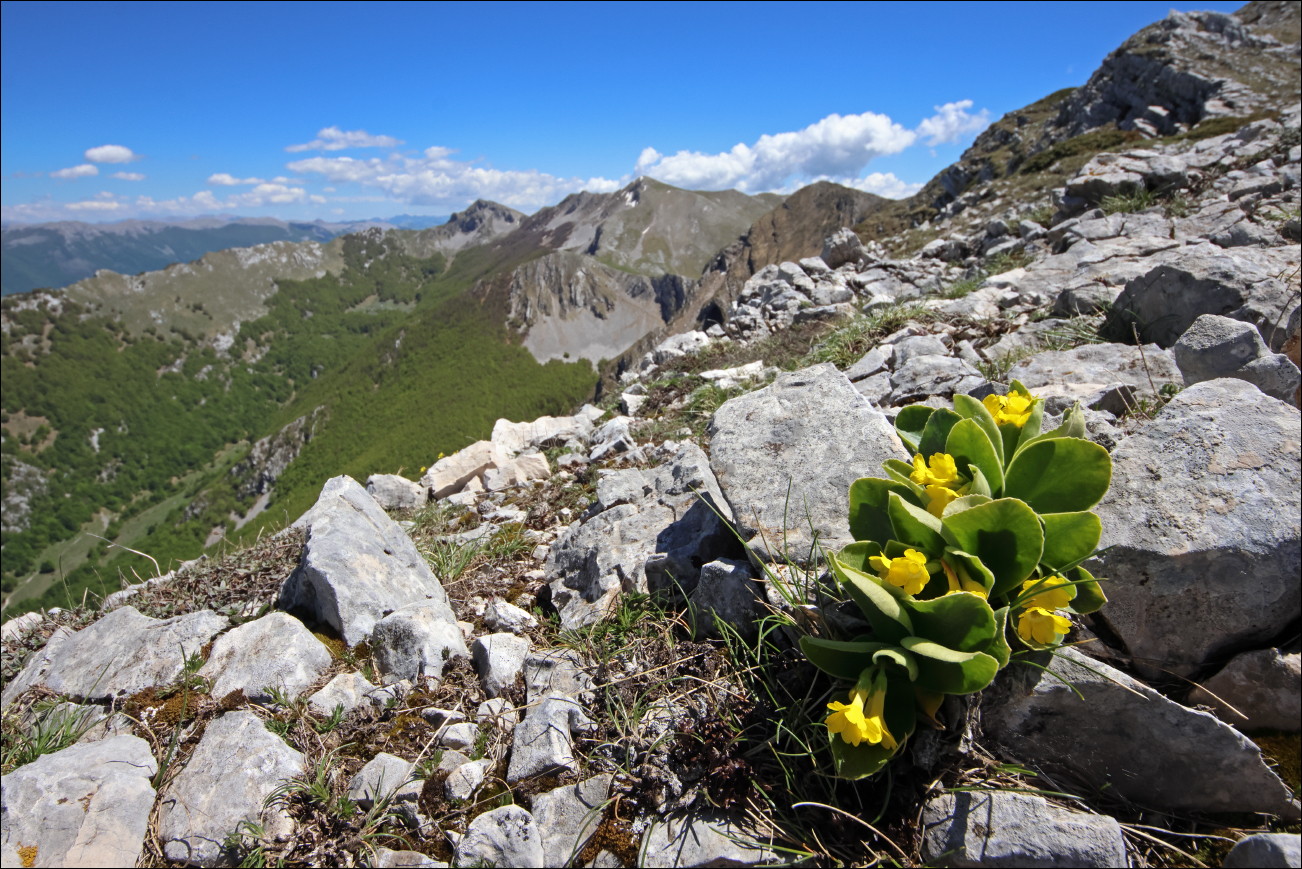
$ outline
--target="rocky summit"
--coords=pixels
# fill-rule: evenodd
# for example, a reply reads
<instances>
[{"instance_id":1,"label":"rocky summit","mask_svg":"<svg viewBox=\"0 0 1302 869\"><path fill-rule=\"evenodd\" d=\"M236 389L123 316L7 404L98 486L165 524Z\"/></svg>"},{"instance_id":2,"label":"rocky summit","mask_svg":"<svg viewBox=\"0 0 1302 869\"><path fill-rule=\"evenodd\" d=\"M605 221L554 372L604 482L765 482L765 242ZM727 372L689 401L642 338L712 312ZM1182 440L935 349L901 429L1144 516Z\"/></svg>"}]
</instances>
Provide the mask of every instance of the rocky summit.
<instances>
[{"instance_id":1,"label":"rocky summit","mask_svg":"<svg viewBox=\"0 0 1302 869\"><path fill-rule=\"evenodd\" d=\"M1302 735L1302 408L1299 202L1302 198L1297 4L1252 2L1234 15L1178 11L1126 41L1080 89L1053 95L991 126L956 164L911 199L897 203L820 182L785 199L681 192L645 178L615 194L579 195L531 217L482 201L439 228L401 235L375 227L360 251L482 265L491 249L500 269L474 274L474 298L506 319L518 345L557 371L569 353L606 360L599 387L521 414L491 414L448 455L420 443L421 466L321 473L300 509L244 541L114 590L26 613L3 623L0 854L4 866L166 865L579 866L1299 866L1299 740ZM828 557L853 542L850 486L913 457L907 423L923 409L969 407L1027 389L1041 432L1072 426L1112 463L1096 547L1082 561L1108 601L1091 615L1070 614L1063 647L1045 651L1007 632L1012 659L980 693L940 695L880 774L838 779L826 719L839 684L805 658L801 639L876 636ZM232 532L268 508L272 491L349 456L317 446L354 407L325 403L285 421L221 471L229 493L182 509L229 511ZM255 270L287 269L305 282L356 241L267 248ZM18 529L51 481L25 464L7 480L5 524ZM169 278L92 278L72 293L156 297L190 279L176 270ZM707 234L686 226L712 209L725 215ZM223 315L233 323L261 298L232 301ZM213 269L238 267L231 253L208 256Z\"/></svg>"}]
</instances>

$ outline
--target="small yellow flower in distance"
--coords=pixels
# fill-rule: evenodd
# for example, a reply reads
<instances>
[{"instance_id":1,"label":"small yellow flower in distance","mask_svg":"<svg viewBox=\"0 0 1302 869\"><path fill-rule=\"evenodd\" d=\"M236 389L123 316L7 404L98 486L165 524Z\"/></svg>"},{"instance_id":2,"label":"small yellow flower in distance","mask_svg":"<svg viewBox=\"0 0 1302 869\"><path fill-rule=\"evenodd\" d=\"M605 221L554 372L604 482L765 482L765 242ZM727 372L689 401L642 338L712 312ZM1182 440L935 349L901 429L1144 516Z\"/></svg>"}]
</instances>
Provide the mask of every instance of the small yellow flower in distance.
<instances>
[{"instance_id":1,"label":"small yellow flower in distance","mask_svg":"<svg viewBox=\"0 0 1302 869\"><path fill-rule=\"evenodd\" d=\"M848 743L856 747L865 741L875 745L879 744L888 749L896 749L897 743L886 726L883 715L886 682L883 674L875 682L871 693L866 693L856 688L851 692L850 703L831 702L826 705L832 712L825 722L831 734L840 736Z\"/></svg>"},{"instance_id":2,"label":"small yellow flower in distance","mask_svg":"<svg viewBox=\"0 0 1302 869\"><path fill-rule=\"evenodd\" d=\"M936 453L931 456L929 463L925 461L920 454L915 454L913 461L914 469L910 476L911 480L918 485L925 486L935 485L948 487L959 480L959 476L955 461L952 456L942 453Z\"/></svg>"},{"instance_id":3,"label":"small yellow flower in distance","mask_svg":"<svg viewBox=\"0 0 1302 869\"><path fill-rule=\"evenodd\" d=\"M438 461L444 458L445 454L442 452L440 452L437 457Z\"/></svg>"},{"instance_id":4,"label":"small yellow flower in distance","mask_svg":"<svg viewBox=\"0 0 1302 869\"><path fill-rule=\"evenodd\" d=\"M420 471L422 473L424 473L427 469L427 467L425 466L421 466Z\"/></svg>"},{"instance_id":5,"label":"small yellow flower in distance","mask_svg":"<svg viewBox=\"0 0 1302 869\"><path fill-rule=\"evenodd\" d=\"M980 597L984 600L988 598L988 592L982 584L964 575L960 577L949 565L941 561L947 577L949 588L947 594L966 592L974 594Z\"/></svg>"},{"instance_id":6,"label":"small yellow flower in distance","mask_svg":"<svg viewBox=\"0 0 1302 869\"><path fill-rule=\"evenodd\" d=\"M1066 634L1071 628L1070 619L1041 607L1029 607L1020 614L1017 631L1020 637L1024 640L1041 644L1049 644L1055 642L1059 634Z\"/></svg>"},{"instance_id":7,"label":"small yellow flower in distance","mask_svg":"<svg viewBox=\"0 0 1302 869\"><path fill-rule=\"evenodd\" d=\"M929 500L927 508L928 512L937 518L941 518L944 508L959 497L958 493L947 487L935 485L928 485L925 490Z\"/></svg>"},{"instance_id":8,"label":"small yellow flower in distance","mask_svg":"<svg viewBox=\"0 0 1302 869\"><path fill-rule=\"evenodd\" d=\"M1023 427L1028 420L1034 401L1034 396L1029 398L1019 393L1011 393L1007 396L989 395L983 400L983 404L994 418L997 424L1012 424L1019 428Z\"/></svg>"},{"instance_id":9,"label":"small yellow flower in distance","mask_svg":"<svg viewBox=\"0 0 1302 869\"><path fill-rule=\"evenodd\" d=\"M1034 607L1050 610L1062 609L1068 606L1071 600L1069 588L1067 581L1063 576L1055 575L1043 579L1035 578L1029 579L1022 584L1022 593L1032 592L1033 588L1037 592L1034 597L1026 599L1022 605L1027 608Z\"/></svg>"},{"instance_id":10,"label":"small yellow flower in distance","mask_svg":"<svg viewBox=\"0 0 1302 869\"><path fill-rule=\"evenodd\" d=\"M882 579L902 589L909 595L916 595L926 586L929 576L926 566L927 556L912 549L907 549L903 556L893 559L880 556L872 556L869 560L870 566L877 571Z\"/></svg>"}]
</instances>

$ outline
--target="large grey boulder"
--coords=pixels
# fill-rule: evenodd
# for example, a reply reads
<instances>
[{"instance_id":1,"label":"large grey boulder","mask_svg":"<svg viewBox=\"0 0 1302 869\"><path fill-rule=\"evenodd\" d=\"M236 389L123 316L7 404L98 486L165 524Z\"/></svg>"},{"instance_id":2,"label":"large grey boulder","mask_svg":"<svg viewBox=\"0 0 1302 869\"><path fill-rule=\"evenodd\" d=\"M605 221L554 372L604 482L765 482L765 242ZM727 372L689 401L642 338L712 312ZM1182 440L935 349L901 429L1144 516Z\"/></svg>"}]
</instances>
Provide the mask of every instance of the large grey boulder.
<instances>
[{"instance_id":1,"label":"large grey boulder","mask_svg":"<svg viewBox=\"0 0 1302 869\"><path fill-rule=\"evenodd\" d=\"M1186 676L1224 649L1268 642L1302 613L1302 594L1298 580L1302 551L1300 530L1299 410L1268 397L1244 381L1225 379L1200 383L1179 393L1158 415L1112 451L1112 486L1096 509L1102 521L1102 554L1085 565L1094 575L1108 578L1109 605L1099 612L1146 673L1162 667Z\"/></svg>"},{"instance_id":2,"label":"large grey boulder","mask_svg":"<svg viewBox=\"0 0 1302 869\"><path fill-rule=\"evenodd\" d=\"M0 778L0 862L5 866L134 866L140 857L156 794L150 782L158 767L148 743L134 736L120 735L46 754Z\"/></svg>"},{"instance_id":3,"label":"large grey boulder","mask_svg":"<svg viewBox=\"0 0 1302 869\"><path fill-rule=\"evenodd\" d=\"M545 859L541 833L531 814L520 806L508 805L480 815L472 821L457 845L454 864L460 866L538 867L544 865Z\"/></svg>"},{"instance_id":4,"label":"large grey boulder","mask_svg":"<svg viewBox=\"0 0 1302 869\"><path fill-rule=\"evenodd\" d=\"M825 549L838 549L852 541L848 525L848 493L850 484L861 477L877 475L885 458L908 459L908 454L885 416L874 408L834 366L825 364L781 375L763 389L729 400L716 411L710 423L711 466L741 533L758 557L769 561L787 557L801 563L810 560L813 545L812 529Z\"/></svg>"},{"instance_id":5,"label":"large grey boulder","mask_svg":"<svg viewBox=\"0 0 1302 869\"><path fill-rule=\"evenodd\" d=\"M1297 366L1283 354L1272 354L1255 326L1241 321L1214 315L1201 315L1172 347L1186 386L1218 378L1241 379L1256 386L1264 393L1282 401L1293 402L1302 378Z\"/></svg>"},{"instance_id":6,"label":"large grey boulder","mask_svg":"<svg viewBox=\"0 0 1302 869\"><path fill-rule=\"evenodd\" d=\"M158 835L167 859L209 867L224 862L223 842L243 821L276 825L288 821L281 810L263 806L277 786L304 772L304 756L267 729L260 718L249 712L232 711L211 722L184 768L163 792L159 804Z\"/></svg>"},{"instance_id":7,"label":"large grey boulder","mask_svg":"<svg viewBox=\"0 0 1302 869\"><path fill-rule=\"evenodd\" d=\"M641 865L650 869L668 869L676 867L750 866L778 862L778 857L772 849L752 836L733 820L715 812L692 812L669 815L663 822L653 822L644 835L641 847L644 857Z\"/></svg>"},{"instance_id":8,"label":"large grey boulder","mask_svg":"<svg viewBox=\"0 0 1302 869\"><path fill-rule=\"evenodd\" d=\"M408 536L353 479L343 476L327 481L315 506L300 520L308 533L301 564L282 585L278 606L282 609L302 608L313 618L331 624L350 646L369 638L378 620L407 604L428 603L452 625L456 620L442 586Z\"/></svg>"},{"instance_id":9,"label":"large grey boulder","mask_svg":"<svg viewBox=\"0 0 1302 869\"><path fill-rule=\"evenodd\" d=\"M491 698L497 697L505 690L513 686L523 667L531 646L531 640L509 633L496 633L477 638L472 645L472 656L486 694Z\"/></svg>"},{"instance_id":10,"label":"large grey boulder","mask_svg":"<svg viewBox=\"0 0 1302 869\"><path fill-rule=\"evenodd\" d=\"M419 677L441 678L445 669L453 659L469 657L463 634L454 621L447 618L449 607L433 602L420 602L407 605L386 616L375 625L372 641L377 667L386 684L406 679L414 682Z\"/></svg>"},{"instance_id":11,"label":"large grey boulder","mask_svg":"<svg viewBox=\"0 0 1302 869\"><path fill-rule=\"evenodd\" d=\"M980 385L985 379L976 368L964 360L946 355L917 355L896 366L891 375L892 390L889 401L894 405L902 405L935 396L949 397L956 393L963 393Z\"/></svg>"},{"instance_id":12,"label":"large grey boulder","mask_svg":"<svg viewBox=\"0 0 1302 869\"><path fill-rule=\"evenodd\" d=\"M575 522L552 544L544 570L554 607L560 612L562 628L571 629L595 622L609 612L623 592L653 593L691 590L696 583L701 563L729 552L735 540L727 523L733 517L703 451L694 444L684 443L671 461L650 471L627 469L607 474L599 482L595 514Z\"/></svg>"},{"instance_id":13,"label":"large grey boulder","mask_svg":"<svg viewBox=\"0 0 1302 869\"><path fill-rule=\"evenodd\" d=\"M761 602L761 586L753 579L750 562L742 560L720 559L703 566L697 587L690 596L694 636L718 639L724 636L725 629L736 633L744 639L754 639L759 632L755 621L764 611Z\"/></svg>"},{"instance_id":14,"label":"large grey boulder","mask_svg":"<svg viewBox=\"0 0 1302 869\"><path fill-rule=\"evenodd\" d=\"M1257 745L1211 714L1183 707L1116 669L1089 658L1068 646L1051 655L1040 654L1034 662L1046 670L1027 665L1011 665L982 697L982 727L1009 757L1023 763L1041 764L1095 788L1107 787L1120 797L1160 811L1257 812L1295 818L1298 810L1290 790L1263 762Z\"/></svg>"},{"instance_id":15,"label":"large grey boulder","mask_svg":"<svg viewBox=\"0 0 1302 869\"><path fill-rule=\"evenodd\" d=\"M513 785L534 776L576 769L577 763L573 753L573 732L586 733L591 731L593 724L578 703L571 698L552 694L529 708L524 721L514 729L512 753L507 774L507 782Z\"/></svg>"},{"instance_id":16,"label":"large grey boulder","mask_svg":"<svg viewBox=\"0 0 1302 869\"><path fill-rule=\"evenodd\" d=\"M1238 842L1227 855L1221 865L1227 869L1295 869L1302 866L1302 835L1283 833L1263 833L1249 836Z\"/></svg>"},{"instance_id":17,"label":"large grey boulder","mask_svg":"<svg viewBox=\"0 0 1302 869\"><path fill-rule=\"evenodd\" d=\"M1302 657L1299 653L1283 654L1278 649L1270 648L1237 655L1221 670L1192 691L1188 700L1217 708L1221 718L1243 732L1267 728L1295 732L1302 729Z\"/></svg>"},{"instance_id":18,"label":"large grey boulder","mask_svg":"<svg viewBox=\"0 0 1302 869\"><path fill-rule=\"evenodd\" d=\"M1169 260L1127 283L1113 305L1113 338L1124 340L1129 337L1132 323L1138 327L1142 339L1170 348L1202 314L1222 315L1255 325L1265 336L1277 320L1286 319L1290 293L1286 282L1276 277L1275 260L1254 254L1255 248L1234 248L1226 251L1208 244L1186 247L1179 259ZM1268 341L1275 350L1282 344L1282 334L1278 343Z\"/></svg>"},{"instance_id":19,"label":"large grey boulder","mask_svg":"<svg viewBox=\"0 0 1302 869\"><path fill-rule=\"evenodd\" d=\"M215 642L208 660L199 671L199 675L212 680L212 696L220 699L232 691L242 690L249 701L260 703L271 701L270 688L279 688L290 698L296 697L330 667L332 659L327 648L296 619L285 613L274 612L229 631Z\"/></svg>"},{"instance_id":20,"label":"large grey boulder","mask_svg":"<svg viewBox=\"0 0 1302 869\"><path fill-rule=\"evenodd\" d=\"M953 794L943 794L928 801L923 810L921 855L928 864L958 867L1003 866L1072 867L1121 867L1127 865L1125 843L1119 823L1111 817L1064 809L1032 794L996 792L964 792Z\"/></svg>"},{"instance_id":21,"label":"large grey boulder","mask_svg":"<svg viewBox=\"0 0 1302 869\"><path fill-rule=\"evenodd\" d=\"M859 237L849 227L842 227L825 240L820 259L829 267L834 269L848 263L856 264L863 261L868 257Z\"/></svg>"},{"instance_id":22,"label":"large grey boulder","mask_svg":"<svg viewBox=\"0 0 1302 869\"><path fill-rule=\"evenodd\" d=\"M1046 398L1059 397L1073 401L1080 399L1084 406L1116 413L1118 409L1104 406L1106 396L1120 385L1128 386L1132 395L1142 395L1154 400L1153 386L1160 390L1168 383L1181 384L1183 379L1171 352L1150 344L1142 348L1118 344L1086 344L1067 351L1046 351L1032 356L1013 366L1006 375L1007 381L1017 379L1036 395Z\"/></svg>"},{"instance_id":23,"label":"large grey boulder","mask_svg":"<svg viewBox=\"0 0 1302 869\"><path fill-rule=\"evenodd\" d=\"M411 481L398 475L378 474L367 478L366 491L386 510L399 509L415 509L423 506L429 501L429 488L417 482Z\"/></svg>"},{"instance_id":24,"label":"large grey boulder","mask_svg":"<svg viewBox=\"0 0 1302 869\"><path fill-rule=\"evenodd\" d=\"M60 633L57 640L53 636L42 651L34 655L17 677L6 685L0 702L4 707L30 686L41 685L57 693L94 700L133 694L148 688L167 685L181 676L185 658L196 653L216 634L229 625L228 618L207 610L163 620L148 618L129 606L123 606L76 633Z\"/></svg>"},{"instance_id":25,"label":"large grey boulder","mask_svg":"<svg viewBox=\"0 0 1302 869\"><path fill-rule=\"evenodd\" d=\"M543 837L544 865L550 869L568 866L581 851L597 829L603 819L603 811L614 775L606 773L535 796L532 805L534 818Z\"/></svg>"}]
</instances>

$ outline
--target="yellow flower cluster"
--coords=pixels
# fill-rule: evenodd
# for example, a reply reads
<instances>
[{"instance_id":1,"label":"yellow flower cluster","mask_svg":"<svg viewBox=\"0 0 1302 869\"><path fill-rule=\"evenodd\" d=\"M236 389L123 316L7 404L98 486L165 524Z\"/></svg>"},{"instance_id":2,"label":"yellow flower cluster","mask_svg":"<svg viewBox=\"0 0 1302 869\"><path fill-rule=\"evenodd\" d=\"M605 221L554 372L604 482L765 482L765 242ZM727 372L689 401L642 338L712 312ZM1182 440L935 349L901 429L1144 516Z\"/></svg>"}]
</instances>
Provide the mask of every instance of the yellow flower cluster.
<instances>
[{"instance_id":1,"label":"yellow flower cluster","mask_svg":"<svg viewBox=\"0 0 1302 869\"><path fill-rule=\"evenodd\" d=\"M892 559L882 556L872 556L869 560L870 566L877 571L881 579L903 589L908 595L916 595L928 584L929 574L926 566L928 556L913 549L907 549L903 556Z\"/></svg>"},{"instance_id":2,"label":"yellow flower cluster","mask_svg":"<svg viewBox=\"0 0 1302 869\"><path fill-rule=\"evenodd\" d=\"M953 456L943 453L932 454L929 463L919 454L915 454L913 461L914 469L909 477L914 483L925 487L925 491L929 499L927 509L933 516L940 518L946 506L961 495L962 491L956 491L955 486L961 480Z\"/></svg>"},{"instance_id":3,"label":"yellow flower cluster","mask_svg":"<svg viewBox=\"0 0 1302 869\"><path fill-rule=\"evenodd\" d=\"M949 565L941 561L947 577L949 588L947 594L966 592L974 594L984 599L988 598L987 590L982 584L972 579L965 574L961 576Z\"/></svg>"},{"instance_id":4,"label":"yellow flower cluster","mask_svg":"<svg viewBox=\"0 0 1302 869\"><path fill-rule=\"evenodd\" d=\"M870 693L857 688L852 691L849 703L831 702L826 705L832 712L825 722L830 734L839 736L849 744L856 747L865 741L892 750L897 748L897 742L890 733L883 718L885 694L885 675L879 675Z\"/></svg>"},{"instance_id":5,"label":"yellow flower cluster","mask_svg":"<svg viewBox=\"0 0 1302 869\"><path fill-rule=\"evenodd\" d=\"M1029 397L1018 393L1011 393L1005 397L993 394L985 397L983 404L999 425L1008 424L1014 425L1018 428L1022 428L1029 419L1034 400L1033 396Z\"/></svg>"},{"instance_id":6,"label":"yellow flower cluster","mask_svg":"<svg viewBox=\"0 0 1302 869\"><path fill-rule=\"evenodd\" d=\"M1023 602L1023 610L1019 617L1017 631L1022 640L1048 645L1056 642L1059 636L1068 633L1071 628L1071 620L1057 611L1067 607L1071 599L1066 578L1054 575L1043 579L1034 577L1024 582L1022 588L1023 593L1035 591L1036 595Z\"/></svg>"}]
</instances>

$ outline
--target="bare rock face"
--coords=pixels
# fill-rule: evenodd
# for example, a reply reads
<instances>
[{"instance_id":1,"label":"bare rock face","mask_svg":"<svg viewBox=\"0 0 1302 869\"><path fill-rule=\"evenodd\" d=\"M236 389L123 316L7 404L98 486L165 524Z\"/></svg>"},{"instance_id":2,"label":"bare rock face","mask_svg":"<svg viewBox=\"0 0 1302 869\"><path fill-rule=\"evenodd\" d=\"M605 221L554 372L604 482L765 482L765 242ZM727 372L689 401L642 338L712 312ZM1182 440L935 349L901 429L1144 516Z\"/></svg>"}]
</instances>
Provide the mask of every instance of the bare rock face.
<instances>
[{"instance_id":1,"label":"bare rock face","mask_svg":"<svg viewBox=\"0 0 1302 869\"><path fill-rule=\"evenodd\" d=\"M642 842L643 866L650 867L688 867L763 865L775 861L776 855L773 850L751 835L732 819L715 813L691 811L670 816L661 823L649 825Z\"/></svg>"},{"instance_id":2,"label":"bare rock face","mask_svg":"<svg viewBox=\"0 0 1302 869\"><path fill-rule=\"evenodd\" d=\"M766 561L786 557L804 563L812 554L811 525L826 548L835 550L851 542L846 495L853 480L880 473L882 462L887 458L909 459L890 423L830 363L778 376L770 386L730 400L717 410L710 424L711 448L710 463L738 527L754 551Z\"/></svg>"},{"instance_id":3,"label":"bare rock face","mask_svg":"<svg viewBox=\"0 0 1302 869\"><path fill-rule=\"evenodd\" d=\"M274 483L328 419L328 413L325 407L319 407L311 413L298 418L288 424L278 432L263 438L254 443L246 457L230 471L237 479L237 489L245 499L267 494Z\"/></svg>"},{"instance_id":4,"label":"bare rock face","mask_svg":"<svg viewBox=\"0 0 1302 869\"><path fill-rule=\"evenodd\" d=\"M146 740L123 734L44 755L0 778L0 854L4 866L133 866L139 859L155 798L150 779L159 769Z\"/></svg>"},{"instance_id":5,"label":"bare rock face","mask_svg":"<svg viewBox=\"0 0 1302 869\"><path fill-rule=\"evenodd\" d=\"M1118 822L1111 817L1067 810L1031 794L966 792L940 795L927 803L923 811L923 855L928 864L961 867L1008 865L1051 867L1112 867L1127 865L1125 842Z\"/></svg>"},{"instance_id":6,"label":"bare rock face","mask_svg":"<svg viewBox=\"0 0 1302 869\"><path fill-rule=\"evenodd\" d=\"M1220 671L1206 680L1190 694L1190 702L1216 707L1222 719L1247 732L1267 728L1295 732L1302 728L1302 656L1297 653L1285 654L1272 648L1242 654L1235 657Z\"/></svg>"},{"instance_id":7,"label":"bare rock face","mask_svg":"<svg viewBox=\"0 0 1302 869\"><path fill-rule=\"evenodd\" d=\"M423 506L428 500L428 488L398 475L386 474L376 474L367 478L366 491L386 510L399 509L413 509Z\"/></svg>"},{"instance_id":8,"label":"bare rock face","mask_svg":"<svg viewBox=\"0 0 1302 869\"><path fill-rule=\"evenodd\" d=\"M519 806L508 805L480 815L471 822L466 833L457 844L455 864L461 866L487 865L521 867L546 865L541 832L530 813Z\"/></svg>"},{"instance_id":9,"label":"bare rock face","mask_svg":"<svg viewBox=\"0 0 1302 869\"><path fill-rule=\"evenodd\" d=\"M212 694L219 699L236 690L242 690L248 699L256 703L271 700L268 688L278 688L291 698L303 692L331 663L330 652L298 620L285 613L273 612L257 620L237 627L217 640L199 675L212 679Z\"/></svg>"},{"instance_id":10,"label":"bare rock face","mask_svg":"<svg viewBox=\"0 0 1302 869\"><path fill-rule=\"evenodd\" d=\"M1136 668L1147 673L1151 661L1185 676L1223 649L1267 642L1302 613L1302 590L1297 583L1302 552L1299 453L1299 411L1239 380L1222 379L1202 382L1179 393L1155 418L1114 450L1112 487L1096 509L1104 524L1100 547L1112 547L1086 565L1094 575L1108 578L1109 605L1099 614L1136 658Z\"/></svg>"},{"instance_id":11,"label":"bare rock face","mask_svg":"<svg viewBox=\"0 0 1302 869\"><path fill-rule=\"evenodd\" d=\"M194 654L229 623L227 618L207 610L163 620L146 617L130 606L123 606L79 632L59 635L58 642L52 637L43 650L32 658L22 672L4 688L3 701L5 707L29 686L42 685L58 693L95 700L136 693L149 687L159 687L170 683L181 675L185 657Z\"/></svg>"},{"instance_id":12,"label":"bare rock face","mask_svg":"<svg viewBox=\"0 0 1302 869\"><path fill-rule=\"evenodd\" d=\"M1070 350L1039 353L1013 366L1006 375L1009 380L1017 379L1037 395L1047 398L1059 397L1073 402L1078 399L1087 407L1097 406L1107 392L1119 386L1127 387L1130 402L1141 395L1154 399L1153 387L1161 390L1166 383L1182 384L1183 378L1171 352L1150 344L1141 348L1119 344L1086 344Z\"/></svg>"},{"instance_id":13,"label":"bare rock face","mask_svg":"<svg viewBox=\"0 0 1302 869\"><path fill-rule=\"evenodd\" d=\"M378 621L403 606L419 603L432 607L450 626L456 622L442 586L408 536L353 479L343 476L327 481L315 506L298 521L306 526L307 538L301 565L284 583L277 606L284 609L302 608L315 619L330 623L350 646L369 638Z\"/></svg>"},{"instance_id":14,"label":"bare rock face","mask_svg":"<svg viewBox=\"0 0 1302 869\"><path fill-rule=\"evenodd\" d=\"M1088 658L1067 646L1037 662L1048 670L1012 664L982 697L982 728L1012 759L1044 765L1096 788L1107 786L1122 797L1159 810L1211 812L1244 811L1296 817L1299 809L1288 787L1263 763L1259 749L1246 737L1208 713L1187 709L1110 666Z\"/></svg>"}]
</instances>

